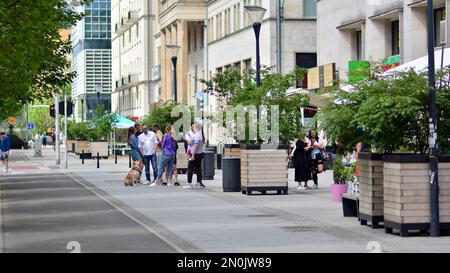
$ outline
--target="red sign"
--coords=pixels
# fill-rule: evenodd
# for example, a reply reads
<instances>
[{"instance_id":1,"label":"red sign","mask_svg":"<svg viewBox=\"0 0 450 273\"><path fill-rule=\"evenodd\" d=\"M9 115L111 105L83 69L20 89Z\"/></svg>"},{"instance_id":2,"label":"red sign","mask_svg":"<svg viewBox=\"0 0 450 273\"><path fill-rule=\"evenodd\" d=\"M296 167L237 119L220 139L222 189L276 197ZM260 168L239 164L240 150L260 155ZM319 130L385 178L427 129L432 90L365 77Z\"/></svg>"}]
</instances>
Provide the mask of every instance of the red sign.
<instances>
[{"instance_id":1,"label":"red sign","mask_svg":"<svg viewBox=\"0 0 450 273\"><path fill-rule=\"evenodd\" d=\"M138 121L139 119L140 118L136 116L132 116L131 119L134 121Z\"/></svg>"}]
</instances>

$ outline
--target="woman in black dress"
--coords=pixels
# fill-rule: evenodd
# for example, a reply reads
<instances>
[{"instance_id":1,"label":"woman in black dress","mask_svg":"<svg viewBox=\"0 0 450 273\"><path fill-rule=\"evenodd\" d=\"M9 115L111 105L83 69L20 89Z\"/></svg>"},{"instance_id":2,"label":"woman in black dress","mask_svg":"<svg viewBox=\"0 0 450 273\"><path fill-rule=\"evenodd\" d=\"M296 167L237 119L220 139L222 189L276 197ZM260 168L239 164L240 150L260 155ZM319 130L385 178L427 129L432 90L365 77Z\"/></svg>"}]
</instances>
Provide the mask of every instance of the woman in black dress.
<instances>
[{"instance_id":1,"label":"woman in black dress","mask_svg":"<svg viewBox=\"0 0 450 273\"><path fill-rule=\"evenodd\" d=\"M296 143L295 150L294 150L292 158L295 170L295 181L299 183L298 189L302 189L302 190L306 189L307 183L307 181L311 179L311 173L309 169L308 163L309 161L307 157L309 153L305 150L307 146L308 145L304 142L303 138L300 137L297 141ZM304 186L302 186L302 182L304 182Z\"/></svg>"}]
</instances>

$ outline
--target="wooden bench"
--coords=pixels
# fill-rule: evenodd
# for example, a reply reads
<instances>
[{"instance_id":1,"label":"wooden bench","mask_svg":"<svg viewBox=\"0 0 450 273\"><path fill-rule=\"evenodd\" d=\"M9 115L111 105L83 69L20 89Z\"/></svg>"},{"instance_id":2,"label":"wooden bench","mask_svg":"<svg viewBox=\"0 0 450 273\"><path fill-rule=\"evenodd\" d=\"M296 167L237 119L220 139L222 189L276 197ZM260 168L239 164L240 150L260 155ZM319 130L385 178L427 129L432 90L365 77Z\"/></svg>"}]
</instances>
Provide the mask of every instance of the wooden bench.
<instances>
[{"instance_id":1,"label":"wooden bench","mask_svg":"<svg viewBox=\"0 0 450 273\"><path fill-rule=\"evenodd\" d=\"M345 217L359 217L359 197L357 194L343 193L342 195L343 215Z\"/></svg>"}]
</instances>

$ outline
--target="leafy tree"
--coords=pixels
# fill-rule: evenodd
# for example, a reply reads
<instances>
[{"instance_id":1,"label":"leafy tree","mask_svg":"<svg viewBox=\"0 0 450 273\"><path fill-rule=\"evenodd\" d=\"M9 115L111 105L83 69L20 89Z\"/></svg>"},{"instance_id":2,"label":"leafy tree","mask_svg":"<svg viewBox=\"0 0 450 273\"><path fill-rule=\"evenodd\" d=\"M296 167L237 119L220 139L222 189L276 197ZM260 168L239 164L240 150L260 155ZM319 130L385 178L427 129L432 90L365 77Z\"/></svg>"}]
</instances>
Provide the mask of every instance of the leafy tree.
<instances>
[{"instance_id":1,"label":"leafy tree","mask_svg":"<svg viewBox=\"0 0 450 273\"><path fill-rule=\"evenodd\" d=\"M353 85L354 89L350 92L338 89L325 90L331 94L327 107L317 115L320 126L327 134L328 138L340 140L342 151L351 151L360 140L368 146L373 145L381 153L391 153L401 151L411 151L424 154L428 151L428 89L426 73L419 73L412 70L393 73L374 73L368 78ZM449 104L450 96L448 85L444 84L443 88L437 91L438 123L439 145L441 152L448 153L448 139L450 133L449 118L450 108ZM441 78L448 79L449 74L447 68Z\"/></svg>"},{"instance_id":2,"label":"leafy tree","mask_svg":"<svg viewBox=\"0 0 450 273\"><path fill-rule=\"evenodd\" d=\"M37 99L49 98L63 87L72 81L74 74L67 71L70 65L67 56L71 51L72 47L69 41L62 41L59 35L59 30L69 28L83 16L70 8L67 0L1 0L0 5L0 79L2 85L2 96L0 96L0 120L21 110L21 106L27 102L31 103ZM79 0L79 4L90 2Z\"/></svg>"},{"instance_id":3,"label":"leafy tree","mask_svg":"<svg viewBox=\"0 0 450 273\"><path fill-rule=\"evenodd\" d=\"M171 100L169 100L161 105L161 107L156 108L151 111L149 115L143 118L142 123L146 125L149 129L154 123L158 124L162 131L164 131L164 129L167 125L172 124L173 124L177 121L178 117L172 117L172 110L177 106L182 105L179 103L177 103ZM192 114L194 113L194 109L191 105L190 109ZM191 116L191 120L193 120L193 116Z\"/></svg>"},{"instance_id":4,"label":"leafy tree","mask_svg":"<svg viewBox=\"0 0 450 273\"><path fill-rule=\"evenodd\" d=\"M219 108L224 109L227 105L236 106L255 106L258 108L263 104L270 110L270 106L275 105L279 106L280 116L279 124L280 136L280 142L287 143L295 139L302 126L300 122L301 114L300 107L307 106L309 101L306 95L302 94L295 94L288 96L287 92L291 87L295 86L297 81L303 80L306 70L298 68L292 72L284 75L271 73L271 69L264 67L261 70L262 79L260 88L255 85L252 77L253 73L242 73L237 70L228 70L223 73L214 75L211 80L205 82L209 90L214 90L214 94L220 103ZM248 136L248 132L251 121L247 120L245 125L246 129L246 136ZM268 120L270 120L271 114L269 110L268 114ZM246 137L246 143L253 143ZM264 142L259 138L256 143ZM261 122L257 121L257 126L261 126Z\"/></svg>"}]
</instances>

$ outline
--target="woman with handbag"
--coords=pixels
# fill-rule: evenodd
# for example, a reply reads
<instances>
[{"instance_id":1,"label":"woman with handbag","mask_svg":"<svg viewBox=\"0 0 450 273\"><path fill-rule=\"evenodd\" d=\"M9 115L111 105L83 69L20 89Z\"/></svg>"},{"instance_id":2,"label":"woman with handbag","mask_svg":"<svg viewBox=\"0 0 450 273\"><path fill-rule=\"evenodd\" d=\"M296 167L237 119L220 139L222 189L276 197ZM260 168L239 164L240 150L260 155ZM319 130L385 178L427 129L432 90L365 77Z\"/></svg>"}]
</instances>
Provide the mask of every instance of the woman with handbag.
<instances>
[{"instance_id":1,"label":"woman with handbag","mask_svg":"<svg viewBox=\"0 0 450 273\"><path fill-rule=\"evenodd\" d=\"M318 174L323 172L324 170L323 158L322 153L325 147L325 142L323 138L318 135L316 130L311 130L309 133L307 147L304 149L309 152L309 160L310 164L309 164L312 177L314 182L313 189L318 189Z\"/></svg>"},{"instance_id":2,"label":"woman with handbag","mask_svg":"<svg viewBox=\"0 0 450 273\"><path fill-rule=\"evenodd\" d=\"M307 183L311 178L311 173L308 167L308 153L306 149L307 145L305 141L305 134L301 133L295 145L295 147L291 155L292 160L295 170L295 182L299 183L297 189L302 190L307 189ZM302 182L305 182L303 187Z\"/></svg>"}]
</instances>

